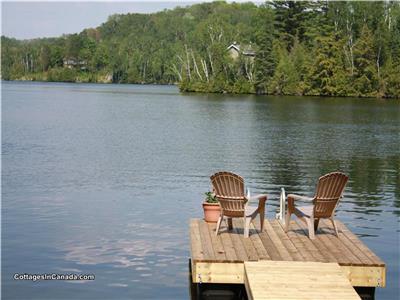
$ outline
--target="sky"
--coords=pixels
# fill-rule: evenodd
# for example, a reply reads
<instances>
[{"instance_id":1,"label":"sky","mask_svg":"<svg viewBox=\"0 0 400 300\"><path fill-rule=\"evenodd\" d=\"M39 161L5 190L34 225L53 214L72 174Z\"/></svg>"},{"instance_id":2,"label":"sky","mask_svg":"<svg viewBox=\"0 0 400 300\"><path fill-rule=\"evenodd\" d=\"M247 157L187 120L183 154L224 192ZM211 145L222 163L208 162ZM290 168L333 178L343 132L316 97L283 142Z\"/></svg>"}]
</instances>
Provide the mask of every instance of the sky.
<instances>
[{"instance_id":1,"label":"sky","mask_svg":"<svg viewBox=\"0 0 400 300\"><path fill-rule=\"evenodd\" d=\"M97 27L107 20L108 16L117 13L149 13L173 8L177 6L184 6L206 1L187 1L183 0L165 1L125 1L121 2L101 1L71 1L67 2L55 1L7 1L1 0L1 34L10 37L21 39L28 39L44 37L57 37L63 34L78 33L87 28Z\"/></svg>"}]
</instances>

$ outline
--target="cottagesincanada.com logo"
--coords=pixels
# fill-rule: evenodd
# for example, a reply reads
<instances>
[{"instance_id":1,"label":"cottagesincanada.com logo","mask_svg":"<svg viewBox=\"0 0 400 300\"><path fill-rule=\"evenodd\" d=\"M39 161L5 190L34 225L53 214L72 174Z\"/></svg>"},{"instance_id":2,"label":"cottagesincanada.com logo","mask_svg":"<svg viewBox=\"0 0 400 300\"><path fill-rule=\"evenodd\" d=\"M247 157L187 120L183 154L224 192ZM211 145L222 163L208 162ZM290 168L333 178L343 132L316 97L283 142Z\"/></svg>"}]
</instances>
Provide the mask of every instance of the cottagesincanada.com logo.
<instances>
[{"instance_id":1,"label":"cottagesincanada.com logo","mask_svg":"<svg viewBox=\"0 0 400 300\"><path fill-rule=\"evenodd\" d=\"M16 273L12 276L14 280L18 280L35 281L33 282L44 280L64 280L71 281L78 280L76 281L85 280L95 280L95 275L93 274L58 274L54 273L48 274L30 274L26 273L20 274L21 273Z\"/></svg>"}]
</instances>

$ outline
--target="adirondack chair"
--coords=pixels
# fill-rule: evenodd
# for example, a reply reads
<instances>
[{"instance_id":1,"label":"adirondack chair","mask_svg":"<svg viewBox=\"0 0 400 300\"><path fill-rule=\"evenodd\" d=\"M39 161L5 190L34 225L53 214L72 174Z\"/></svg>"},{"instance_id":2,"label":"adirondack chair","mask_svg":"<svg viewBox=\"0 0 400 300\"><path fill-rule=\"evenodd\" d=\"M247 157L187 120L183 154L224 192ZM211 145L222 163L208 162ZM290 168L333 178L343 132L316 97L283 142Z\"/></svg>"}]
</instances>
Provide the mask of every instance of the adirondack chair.
<instances>
[{"instance_id":1,"label":"adirondack chair","mask_svg":"<svg viewBox=\"0 0 400 300\"><path fill-rule=\"evenodd\" d=\"M285 223L285 232L289 230L291 214L295 214L299 219L307 224L310 239L315 239L315 232L318 228L319 220L324 218L328 218L331 220L336 236L338 236L338 230L334 218L335 210L342 195L349 177L344 174L339 172L333 172L320 177L316 189L315 197L306 197L293 194L289 194L287 197L288 203L288 208ZM295 206L295 200L301 200L312 201L313 205L298 207Z\"/></svg>"},{"instance_id":2,"label":"adirondack chair","mask_svg":"<svg viewBox=\"0 0 400 300\"><path fill-rule=\"evenodd\" d=\"M264 194L251 197L245 195L244 181L243 178L236 174L229 172L218 172L210 177L214 193L219 201L221 208L221 212L216 229L216 235L218 235L222 220L226 217L228 221L228 228L233 229L232 218L243 218L245 226L244 227L244 236L249 237L249 229L250 223L259 213L260 217L260 225L261 231L263 230L265 214L265 204L268 196ZM258 206L254 207L248 206L248 201L253 199L258 199Z\"/></svg>"}]
</instances>

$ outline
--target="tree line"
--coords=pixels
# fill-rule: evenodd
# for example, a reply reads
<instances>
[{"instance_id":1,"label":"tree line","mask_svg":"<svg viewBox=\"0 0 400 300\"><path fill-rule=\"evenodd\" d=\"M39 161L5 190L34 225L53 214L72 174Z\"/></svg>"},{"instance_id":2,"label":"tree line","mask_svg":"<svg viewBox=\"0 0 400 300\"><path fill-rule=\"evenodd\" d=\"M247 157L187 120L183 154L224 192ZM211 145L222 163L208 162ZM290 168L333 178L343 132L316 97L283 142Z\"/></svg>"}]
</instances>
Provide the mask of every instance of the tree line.
<instances>
[{"instance_id":1,"label":"tree line","mask_svg":"<svg viewBox=\"0 0 400 300\"><path fill-rule=\"evenodd\" d=\"M19 40L1 36L1 75L3 80L33 80L79 82L150 83L172 84L177 83L182 91L273 94L278 95L308 95L400 98L400 3L393 1L363 2L351 1L270 1L258 6L252 3L228 3L219 1L192 5L150 14L119 14L110 16L106 22L96 28L85 29L78 34L64 35L58 38L46 38L30 40ZM238 47L238 55L234 57L227 47L235 42ZM245 49L252 49L252 55L246 55Z\"/></svg>"}]
</instances>

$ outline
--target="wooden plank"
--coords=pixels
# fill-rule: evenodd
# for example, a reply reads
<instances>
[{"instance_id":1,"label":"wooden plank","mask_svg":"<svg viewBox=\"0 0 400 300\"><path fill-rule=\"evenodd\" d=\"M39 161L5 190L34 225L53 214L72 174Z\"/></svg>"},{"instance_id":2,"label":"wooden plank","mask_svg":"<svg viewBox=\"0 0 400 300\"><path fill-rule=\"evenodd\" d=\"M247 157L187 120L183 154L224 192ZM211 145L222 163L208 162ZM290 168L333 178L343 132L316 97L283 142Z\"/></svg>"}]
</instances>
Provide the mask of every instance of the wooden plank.
<instances>
[{"instance_id":1,"label":"wooden plank","mask_svg":"<svg viewBox=\"0 0 400 300\"><path fill-rule=\"evenodd\" d=\"M261 261L257 262L245 262L244 278L246 290L250 299L323 299L360 299L358 295L338 265L333 263L297 262L291 261Z\"/></svg>"},{"instance_id":2,"label":"wooden plank","mask_svg":"<svg viewBox=\"0 0 400 300\"><path fill-rule=\"evenodd\" d=\"M270 260L271 258L268 253L263 244L260 238L259 234L253 234L249 237L253 244L253 245L257 252L260 261L261 260ZM256 230L254 224L251 223L250 225L250 229L255 230Z\"/></svg>"},{"instance_id":3,"label":"wooden plank","mask_svg":"<svg viewBox=\"0 0 400 300\"><path fill-rule=\"evenodd\" d=\"M374 287L386 287L386 267L370 266L341 266L342 271L346 274L350 281L353 286Z\"/></svg>"},{"instance_id":4,"label":"wooden plank","mask_svg":"<svg viewBox=\"0 0 400 300\"><path fill-rule=\"evenodd\" d=\"M271 224L269 220L265 220L264 225L265 229L267 232L273 243L280 255L282 259L283 260L288 261L292 261L293 259L289 252L279 238Z\"/></svg>"},{"instance_id":5,"label":"wooden plank","mask_svg":"<svg viewBox=\"0 0 400 300\"><path fill-rule=\"evenodd\" d=\"M265 229L264 230L264 231L260 233L259 234L260 239L262 242L269 256L272 260L283 260L275 246L267 233Z\"/></svg>"},{"instance_id":6,"label":"wooden plank","mask_svg":"<svg viewBox=\"0 0 400 300\"><path fill-rule=\"evenodd\" d=\"M315 261L315 259L307 249L303 242L301 241L297 233L295 231L294 233L293 227L295 223L295 221L291 221L291 224L287 233L286 234L292 242L293 244L301 255L303 259L303 261Z\"/></svg>"},{"instance_id":7,"label":"wooden plank","mask_svg":"<svg viewBox=\"0 0 400 300\"><path fill-rule=\"evenodd\" d=\"M289 238L287 234L285 233L279 220L270 220L271 225L278 237L281 241L284 246L290 254L293 260L298 261L302 261L304 260L302 255L301 254L290 239Z\"/></svg>"},{"instance_id":8,"label":"wooden plank","mask_svg":"<svg viewBox=\"0 0 400 300\"><path fill-rule=\"evenodd\" d=\"M344 256L340 248L334 243L329 238L327 234L319 234L318 236L318 240L322 241L321 242L329 251L335 258L335 261L339 263L341 265L349 265L353 264L349 257ZM325 226L322 223L321 226Z\"/></svg>"},{"instance_id":9,"label":"wooden plank","mask_svg":"<svg viewBox=\"0 0 400 300\"><path fill-rule=\"evenodd\" d=\"M223 246L221 238L215 234L216 224L214 223L207 223L208 227L208 229L211 239L213 249L216 260L225 262L227 259L225 252L225 250Z\"/></svg>"},{"instance_id":10,"label":"wooden plank","mask_svg":"<svg viewBox=\"0 0 400 300\"><path fill-rule=\"evenodd\" d=\"M244 227L244 223L243 221L241 222L237 219L233 219L233 222L234 230L239 237L247 254L247 260L252 261L258 261L259 259L257 252L253 244L249 238L245 238L244 235L244 230L243 225Z\"/></svg>"},{"instance_id":11,"label":"wooden plank","mask_svg":"<svg viewBox=\"0 0 400 300\"><path fill-rule=\"evenodd\" d=\"M336 221L340 231L354 244L357 248L367 256L368 256L374 265L379 266L385 266L385 263L372 251L354 234L342 223L340 221Z\"/></svg>"},{"instance_id":12,"label":"wooden plank","mask_svg":"<svg viewBox=\"0 0 400 300\"><path fill-rule=\"evenodd\" d=\"M245 248L241 240L240 236L234 228L230 233L229 233L236 252L236 255L239 260L243 262L243 261L247 261L249 259Z\"/></svg>"},{"instance_id":13,"label":"wooden plank","mask_svg":"<svg viewBox=\"0 0 400 300\"><path fill-rule=\"evenodd\" d=\"M203 250L202 249L202 245L200 237L200 233L199 229L198 220L194 219L190 219L190 234L191 250L191 254L192 260L203 260L204 258Z\"/></svg>"},{"instance_id":14,"label":"wooden plank","mask_svg":"<svg viewBox=\"0 0 400 300\"><path fill-rule=\"evenodd\" d=\"M336 251L338 255L337 257L331 252L331 249L325 245L325 244L322 240L327 237L324 237L320 234L321 232L319 228L315 234L315 239L313 240L309 239L309 241L314 245L313 249L317 249L320 254L324 257L324 262L338 262L337 258L338 257L340 257L340 251L338 250ZM305 225L303 226L299 226L301 227L304 234L308 236L308 230Z\"/></svg>"},{"instance_id":15,"label":"wooden plank","mask_svg":"<svg viewBox=\"0 0 400 300\"><path fill-rule=\"evenodd\" d=\"M323 225L321 227L321 235L323 235L327 237L331 242L334 245L340 250L340 256L348 259L350 265L362 265L362 263L358 257L353 254L339 238L335 235L333 230L328 229L329 224L328 226L324 221L325 220L321 220Z\"/></svg>"},{"instance_id":16,"label":"wooden plank","mask_svg":"<svg viewBox=\"0 0 400 300\"><path fill-rule=\"evenodd\" d=\"M237 257L235 249L231 239L230 234L226 232L221 232L223 233L219 233L225 252L227 261L232 262L238 262L238 257Z\"/></svg>"},{"instance_id":17,"label":"wooden plank","mask_svg":"<svg viewBox=\"0 0 400 300\"><path fill-rule=\"evenodd\" d=\"M311 241L308 236L308 230L305 225L298 223L296 219L292 227L298 233L296 233L299 238L305 246L306 251L314 258L313 261L320 262L328 262L327 260L319 251Z\"/></svg>"},{"instance_id":18,"label":"wooden plank","mask_svg":"<svg viewBox=\"0 0 400 300\"><path fill-rule=\"evenodd\" d=\"M321 235L315 236L317 237L313 240L311 240L311 241L322 255L325 257L325 261L328 262L338 262L337 258L334 255L328 247L326 247L325 243L322 241L323 239ZM340 255L339 251L338 254Z\"/></svg>"},{"instance_id":19,"label":"wooden plank","mask_svg":"<svg viewBox=\"0 0 400 300\"><path fill-rule=\"evenodd\" d=\"M243 284L244 280L244 263L220 263L214 262L210 263L206 262L197 262L194 267L195 269L193 278L193 282L198 283L218 283L239 284Z\"/></svg>"},{"instance_id":20,"label":"wooden plank","mask_svg":"<svg viewBox=\"0 0 400 300\"><path fill-rule=\"evenodd\" d=\"M204 220L199 220L200 237L201 239L204 256L205 261L206 260L214 260L216 259L212 245L211 239L207 224Z\"/></svg>"},{"instance_id":21,"label":"wooden plank","mask_svg":"<svg viewBox=\"0 0 400 300\"><path fill-rule=\"evenodd\" d=\"M254 298L252 290L252 286L250 285L249 276L251 279L251 275L246 274L250 271L248 271L245 266L244 269L244 283L247 296L248 300L254 300Z\"/></svg>"},{"instance_id":22,"label":"wooden plank","mask_svg":"<svg viewBox=\"0 0 400 300\"><path fill-rule=\"evenodd\" d=\"M371 259L352 242L339 228L339 239L347 248L355 256L360 260L361 264L363 264L367 266L372 265L374 265L374 263L372 259ZM333 233L333 229L332 227L332 231Z\"/></svg>"},{"instance_id":23,"label":"wooden plank","mask_svg":"<svg viewBox=\"0 0 400 300\"><path fill-rule=\"evenodd\" d=\"M243 263L232 263L200 262L192 262L192 278L193 282L198 283L200 282L205 283L245 283L244 274ZM384 287L386 283L385 278L385 268L383 267L344 266L339 266L345 276L347 276L350 283L354 286L379 287ZM282 282L289 282L289 275L285 274L282 278ZM286 268L286 272L290 273L293 268ZM269 270L270 275L274 274L274 270ZM280 261L272 261L276 263ZM320 270L324 270L321 267ZM276 277L279 275L273 275Z\"/></svg>"}]
</instances>

